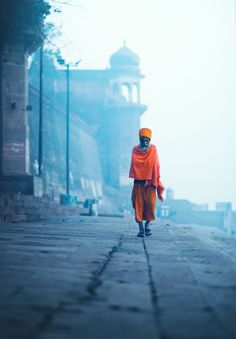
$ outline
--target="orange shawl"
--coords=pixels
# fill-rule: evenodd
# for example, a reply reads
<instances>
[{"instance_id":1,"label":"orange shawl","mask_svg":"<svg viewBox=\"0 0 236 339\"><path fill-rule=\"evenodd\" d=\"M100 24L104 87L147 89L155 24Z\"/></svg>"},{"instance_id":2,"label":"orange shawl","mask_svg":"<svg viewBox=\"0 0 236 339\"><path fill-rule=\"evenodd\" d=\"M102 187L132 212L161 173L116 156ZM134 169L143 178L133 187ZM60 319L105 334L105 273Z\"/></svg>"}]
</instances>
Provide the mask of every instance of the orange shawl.
<instances>
[{"instance_id":1,"label":"orange shawl","mask_svg":"<svg viewBox=\"0 0 236 339\"><path fill-rule=\"evenodd\" d=\"M146 180L145 186L152 186L150 185L156 186L159 199L163 200L162 196L164 191L164 187L160 180L160 167L159 163L158 154L155 145L151 144L146 152L141 152L139 145L134 146L132 153L131 167L130 168L129 177L139 180Z\"/></svg>"}]
</instances>

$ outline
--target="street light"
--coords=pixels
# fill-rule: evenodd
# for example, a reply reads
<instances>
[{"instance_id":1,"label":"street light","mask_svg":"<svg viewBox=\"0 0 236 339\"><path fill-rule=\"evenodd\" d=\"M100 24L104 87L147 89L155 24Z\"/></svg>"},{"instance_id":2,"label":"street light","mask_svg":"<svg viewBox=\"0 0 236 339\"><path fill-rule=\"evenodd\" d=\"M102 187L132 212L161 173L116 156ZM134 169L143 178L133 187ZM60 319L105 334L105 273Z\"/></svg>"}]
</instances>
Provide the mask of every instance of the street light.
<instances>
[{"instance_id":1,"label":"street light","mask_svg":"<svg viewBox=\"0 0 236 339\"><path fill-rule=\"evenodd\" d=\"M58 59L58 64L66 66L66 119L66 195L61 195L61 202L62 204L71 205L76 204L76 197L70 195L70 119L70 70L70 66L76 66L82 61L80 60L74 63L66 63L65 60L60 58L61 59Z\"/></svg>"},{"instance_id":2,"label":"street light","mask_svg":"<svg viewBox=\"0 0 236 339\"><path fill-rule=\"evenodd\" d=\"M38 155L38 175L41 176L42 176L43 172L43 44L40 48L40 62L39 81L39 136Z\"/></svg>"}]
</instances>

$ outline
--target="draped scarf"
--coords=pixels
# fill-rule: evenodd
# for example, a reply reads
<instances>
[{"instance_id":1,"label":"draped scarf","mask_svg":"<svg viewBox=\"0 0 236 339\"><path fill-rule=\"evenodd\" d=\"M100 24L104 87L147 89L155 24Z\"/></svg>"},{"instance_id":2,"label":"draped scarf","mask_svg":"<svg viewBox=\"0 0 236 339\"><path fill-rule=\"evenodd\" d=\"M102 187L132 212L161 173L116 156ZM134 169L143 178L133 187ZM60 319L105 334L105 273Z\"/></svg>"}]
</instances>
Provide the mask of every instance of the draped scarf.
<instances>
[{"instance_id":1,"label":"draped scarf","mask_svg":"<svg viewBox=\"0 0 236 339\"><path fill-rule=\"evenodd\" d=\"M156 187L159 199L163 200L162 196L164 191L164 187L160 180L160 168L158 154L155 145L151 144L146 152L141 152L139 145L133 147L132 154L131 164L129 173L129 177L139 180L146 180L145 186L152 186Z\"/></svg>"}]
</instances>

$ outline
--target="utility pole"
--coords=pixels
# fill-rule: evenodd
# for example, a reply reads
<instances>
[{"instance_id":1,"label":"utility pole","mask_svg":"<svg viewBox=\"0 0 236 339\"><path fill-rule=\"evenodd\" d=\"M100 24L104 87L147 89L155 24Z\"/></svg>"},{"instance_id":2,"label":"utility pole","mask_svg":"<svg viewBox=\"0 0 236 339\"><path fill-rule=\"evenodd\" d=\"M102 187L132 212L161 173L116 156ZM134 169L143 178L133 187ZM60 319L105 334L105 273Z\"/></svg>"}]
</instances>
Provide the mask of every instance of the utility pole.
<instances>
[{"instance_id":1,"label":"utility pole","mask_svg":"<svg viewBox=\"0 0 236 339\"><path fill-rule=\"evenodd\" d=\"M69 79L70 81L69 75L70 77L69 70L70 72L69 65L68 63L66 66L66 74L67 84L66 89L67 87L66 104L66 194L69 195L70 195L70 163L69 164L70 158L70 152L69 154L70 148L69 149L70 142L70 103L69 99L70 95L69 96L70 90L70 86Z\"/></svg>"},{"instance_id":2,"label":"utility pole","mask_svg":"<svg viewBox=\"0 0 236 339\"><path fill-rule=\"evenodd\" d=\"M70 66L77 66L80 62L81 60L75 63L68 63L66 64L64 59L58 59L58 63L61 65L65 65L66 67L66 195L61 195L61 203L64 204L71 205L76 204L76 197L72 196L70 196Z\"/></svg>"},{"instance_id":3,"label":"utility pole","mask_svg":"<svg viewBox=\"0 0 236 339\"><path fill-rule=\"evenodd\" d=\"M43 172L43 45L41 45L40 50L40 62L39 81L39 137L38 156L38 164L39 168L38 175L41 176L42 176Z\"/></svg>"}]
</instances>

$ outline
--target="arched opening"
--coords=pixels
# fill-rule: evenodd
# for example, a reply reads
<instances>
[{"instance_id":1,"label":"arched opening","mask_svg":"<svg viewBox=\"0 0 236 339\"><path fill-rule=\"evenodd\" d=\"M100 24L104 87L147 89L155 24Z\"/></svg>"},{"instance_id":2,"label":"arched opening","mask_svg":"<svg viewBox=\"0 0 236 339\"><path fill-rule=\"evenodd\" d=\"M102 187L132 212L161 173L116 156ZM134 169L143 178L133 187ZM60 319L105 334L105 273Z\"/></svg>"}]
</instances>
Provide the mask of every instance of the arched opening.
<instances>
[{"instance_id":1,"label":"arched opening","mask_svg":"<svg viewBox=\"0 0 236 339\"><path fill-rule=\"evenodd\" d=\"M121 86L121 93L124 99L128 102L132 101L131 100L131 94L130 85L126 83L123 83Z\"/></svg>"},{"instance_id":2,"label":"arched opening","mask_svg":"<svg viewBox=\"0 0 236 339\"><path fill-rule=\"evenodd\" d=\"M140 103L140 91L139 84L135 83L133 86L133 102L136 103Z\"/></svg>"}]
</instances>

